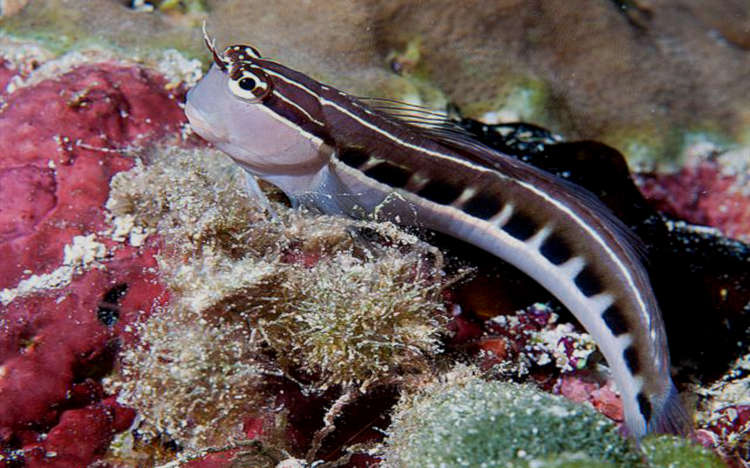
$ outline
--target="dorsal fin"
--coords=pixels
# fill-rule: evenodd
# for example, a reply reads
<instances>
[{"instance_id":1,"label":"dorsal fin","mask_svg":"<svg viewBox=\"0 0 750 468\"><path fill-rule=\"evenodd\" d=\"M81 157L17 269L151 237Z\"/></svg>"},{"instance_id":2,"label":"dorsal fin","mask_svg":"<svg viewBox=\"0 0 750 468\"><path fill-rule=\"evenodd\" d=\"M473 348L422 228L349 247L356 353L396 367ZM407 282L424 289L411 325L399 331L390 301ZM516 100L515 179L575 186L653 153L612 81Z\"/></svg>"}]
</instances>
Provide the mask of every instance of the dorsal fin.
<instances>
[{"instance_id":1,"label":"dorsal fin","mask_svg":"<svg viewBox=\"0 0 750 468\"><path fill-rule=\"evenodd\" d=\"M639 261L645 266L648 261L647 250L643 241L592 192L581 186L545 170L524 162L512 156L507 155L477 141L468 136L451 136L447 138L429 133L435 141L454 150L465 158L475 163L507 173L510 169L512 177L515 172L518 178L528 178L520 174L531 174L536 178L558 187L570 198L577 201L579 205L588 208L592 215L602 221L628 248Z\"/></svg>"},{"instance_id":2,"label":"dorsal fin","mask_svg":"<svg viewBox=\"0 0 750 468\"><path fill-rule=\"evenodd\" d=\"M446 113L409 103L385 98L366 98L358 97L357 99L371 109L401 122L417 128L422 131L437 132L437 134L456 135L461 135L471 139L472 134L462 127L454 120L449 117Z\"/></svg>"},{"instance_id":3,"label":"dorsal fin","mask_svg":"<svg viewBox=\"0 0 750 468\"><path fill-rule=\"evenodd\" d=\"M455 120L445 113L413 104L385 98L376 98L358 97L357 100L364 104L369 108L388 118L395 120L400 124L408 126L424 137L449 147L459 147L463 149L472 149L476 151L494 150L490 147L476 140L473 134L458 124ZM471 161L489 168L497 168L492 164L487 164L483 161Z\"/></svg>"},{"instance_id":4,"label":"dorsal fin","mask_svg":"<svg viewBox=\"0 0 750 468\"><path fill-rule=\"evenodd\" d=\"M577 201L579 205L587 208L594 217L598 218L641 264L647 265L647 251L643 241L614 214L596 195L585 188L547 171L524 162L515 157L497 150L475 139L473 135L445 114L421 106L383 98L357 98L364 104L373 110L410 127L424 137L453 150L459 156L473 163L511 175L517 174L519 179L526 178L525 174L530 174L535 178L556 186L570 198Z\"/></svg>"}]
</instances>

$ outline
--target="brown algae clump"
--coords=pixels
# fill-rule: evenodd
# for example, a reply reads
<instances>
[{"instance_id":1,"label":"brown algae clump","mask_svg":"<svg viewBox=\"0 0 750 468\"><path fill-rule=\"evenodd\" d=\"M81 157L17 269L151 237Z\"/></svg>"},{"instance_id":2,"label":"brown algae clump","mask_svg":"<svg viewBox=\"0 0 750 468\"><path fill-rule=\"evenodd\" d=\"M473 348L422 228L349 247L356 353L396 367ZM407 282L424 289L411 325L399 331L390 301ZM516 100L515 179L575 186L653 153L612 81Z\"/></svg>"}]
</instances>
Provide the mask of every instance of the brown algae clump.
<instances>
[{"instance_id":1,"label":"brown algae clump","mask_svg":"<svg viewBox=\"0 0 750 468\"><path fill-rule=\"evenodd\" d=\"M335 217L314 215L273 202L278 220L266 215L244 191L244 174L224 156L212 150L157 149L147 156L149 161L113 178L109 208L117 240L133 239L132 233L159 234L162 247L159 262L161 274L171 293L170 303L139 325L139 343L123 351L119 375L112 378L112 387L119 390L119 400L139 411L141 438L167 437L192 452L221 445L232 437L241 437L243 418L256 416L272 405L274 395L268 395L267 379L305 375L305 391L319 392L336 384L365 391L370 384L395 381L400 375L426 370L433 355L439 351L439 336L447 319L441 304L442 277L440 254L435 249L387 223L361 222Z\"/></svg>"},{"instance_id":2,"label":"brown algae clump","mask_svg":"<svg viewBox=\"0 0 750 468\"><path fill-rule=\"evenodd\" d=\"M382 250L377 259L363 260L348 254L340 254L309 269L295 267L289 273L281 295L286 295L282 300L258 313L258 328L274 349L287 352L279 355L282 364L320 373L321 385L338 384L346 385L370 383L393 376L395 371L424 369L426 357L439 351L438 332L445 316L434 313L440 309L439 285L434 278L419 278L414 270L421 260L418 253L404 254L392 248Z\"/></svg>"},{"instance_id":3,"label":"brown algae clump","mask_svg":"<svg viewBox=\"0 0 750 468\"><path fill-rule=\"evenodd\" d=\"M118 400L138 410L142 422L138 429L138 438L148 441L162 438L176 440L181 447L192 450L225 444L229 438L241 436L243 419L253 415L253 408L265 403L263 394L258 391L264 369L261 363L257 362L258 347L248 335L248 331L241 323L221 320L210 323L189 307L172 306L160 311L138 328L142 344L124 351L121 358L121 371L115 386L119 391Z\"/></svg>"}]
</instances>

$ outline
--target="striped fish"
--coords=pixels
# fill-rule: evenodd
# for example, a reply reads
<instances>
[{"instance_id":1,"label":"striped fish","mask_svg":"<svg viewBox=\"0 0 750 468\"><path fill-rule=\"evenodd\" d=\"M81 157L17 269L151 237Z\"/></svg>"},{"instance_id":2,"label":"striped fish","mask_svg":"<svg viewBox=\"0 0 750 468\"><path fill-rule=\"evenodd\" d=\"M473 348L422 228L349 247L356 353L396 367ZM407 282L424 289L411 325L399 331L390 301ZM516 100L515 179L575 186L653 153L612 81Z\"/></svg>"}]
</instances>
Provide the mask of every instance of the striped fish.
<instances>
[{"instance_id":1,"label":"striped fish","mask_svg":"<svg viewBox=\"0 0 750 468\"><path fill-rule=\"evenodd\" d=\"M254 175L263 178L282 189L294 203L308 204L326 213L359 217L377 215L405 225L418 225L450 235L479 247L522 270L558 298L596 340L610 367L622 397L628 433L637 439L649 431L683 433L690 427L670 375L670 365L664 326L635 237L589 191L475 142L435 114L414 109L416 116L407 115L391 101L358 99L271 60L263 59L255 48L243 45L230 46L221 54L207 41L215 62L205 77L189 92L185 110L193 130L229 155L248 172L248 187L261 197Z\"/></svg>"}]
</instances>

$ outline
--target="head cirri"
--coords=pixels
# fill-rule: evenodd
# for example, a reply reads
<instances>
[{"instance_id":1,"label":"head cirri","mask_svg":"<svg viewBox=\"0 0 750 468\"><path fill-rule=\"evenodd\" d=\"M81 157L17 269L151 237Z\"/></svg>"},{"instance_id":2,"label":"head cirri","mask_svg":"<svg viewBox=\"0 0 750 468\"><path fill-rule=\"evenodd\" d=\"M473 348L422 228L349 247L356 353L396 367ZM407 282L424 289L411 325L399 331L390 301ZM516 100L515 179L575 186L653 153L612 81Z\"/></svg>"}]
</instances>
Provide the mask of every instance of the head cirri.
<instances>
[{"instance_id":1,"label":"head cirri","mask_svg":"<svg viewBox=\"0 0 750 468\"><path fill-rule=\"evenodd\" d=\"M236 160L243 168L258 176L315 172L325 163L322 140L315 132L323 127L321 120L312 116L317 110L309 96L303 96L307 109L297 102L296 94L305 93L295 87L293 80L284 76L288 69L273 62L263 59L257 49L247 45L232 45L219 54L207 38L206 42L215 62L204 77L187 95L185 111L191 126L196 133Z\"/></svg>"}]
</instances>

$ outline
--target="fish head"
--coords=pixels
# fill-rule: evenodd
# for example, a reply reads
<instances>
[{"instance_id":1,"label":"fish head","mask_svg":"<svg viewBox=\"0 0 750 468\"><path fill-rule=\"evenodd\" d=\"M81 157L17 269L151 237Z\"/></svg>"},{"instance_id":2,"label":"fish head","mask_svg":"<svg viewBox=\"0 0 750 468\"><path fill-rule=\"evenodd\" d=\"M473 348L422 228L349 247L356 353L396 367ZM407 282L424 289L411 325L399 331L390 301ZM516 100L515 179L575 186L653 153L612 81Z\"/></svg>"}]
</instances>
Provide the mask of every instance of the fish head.
<instances>
[{"instance_id":1,"label":"fish head","mask_svg":"<svg viewBox=\"0 0 750 468\"><path fill-rule=\"evenodd\" d=\"M230 156L247 170L259 176L282 174L301 174L315 171L328 161L325 149L326 127L316 92L320 85L314 80L261 57L257 50L248 45L232 45L219 54L207 40L215 61L206 75L188 93L185 108L186 115L191 126L196 133Z\"/></svg>"}]
</instances>

